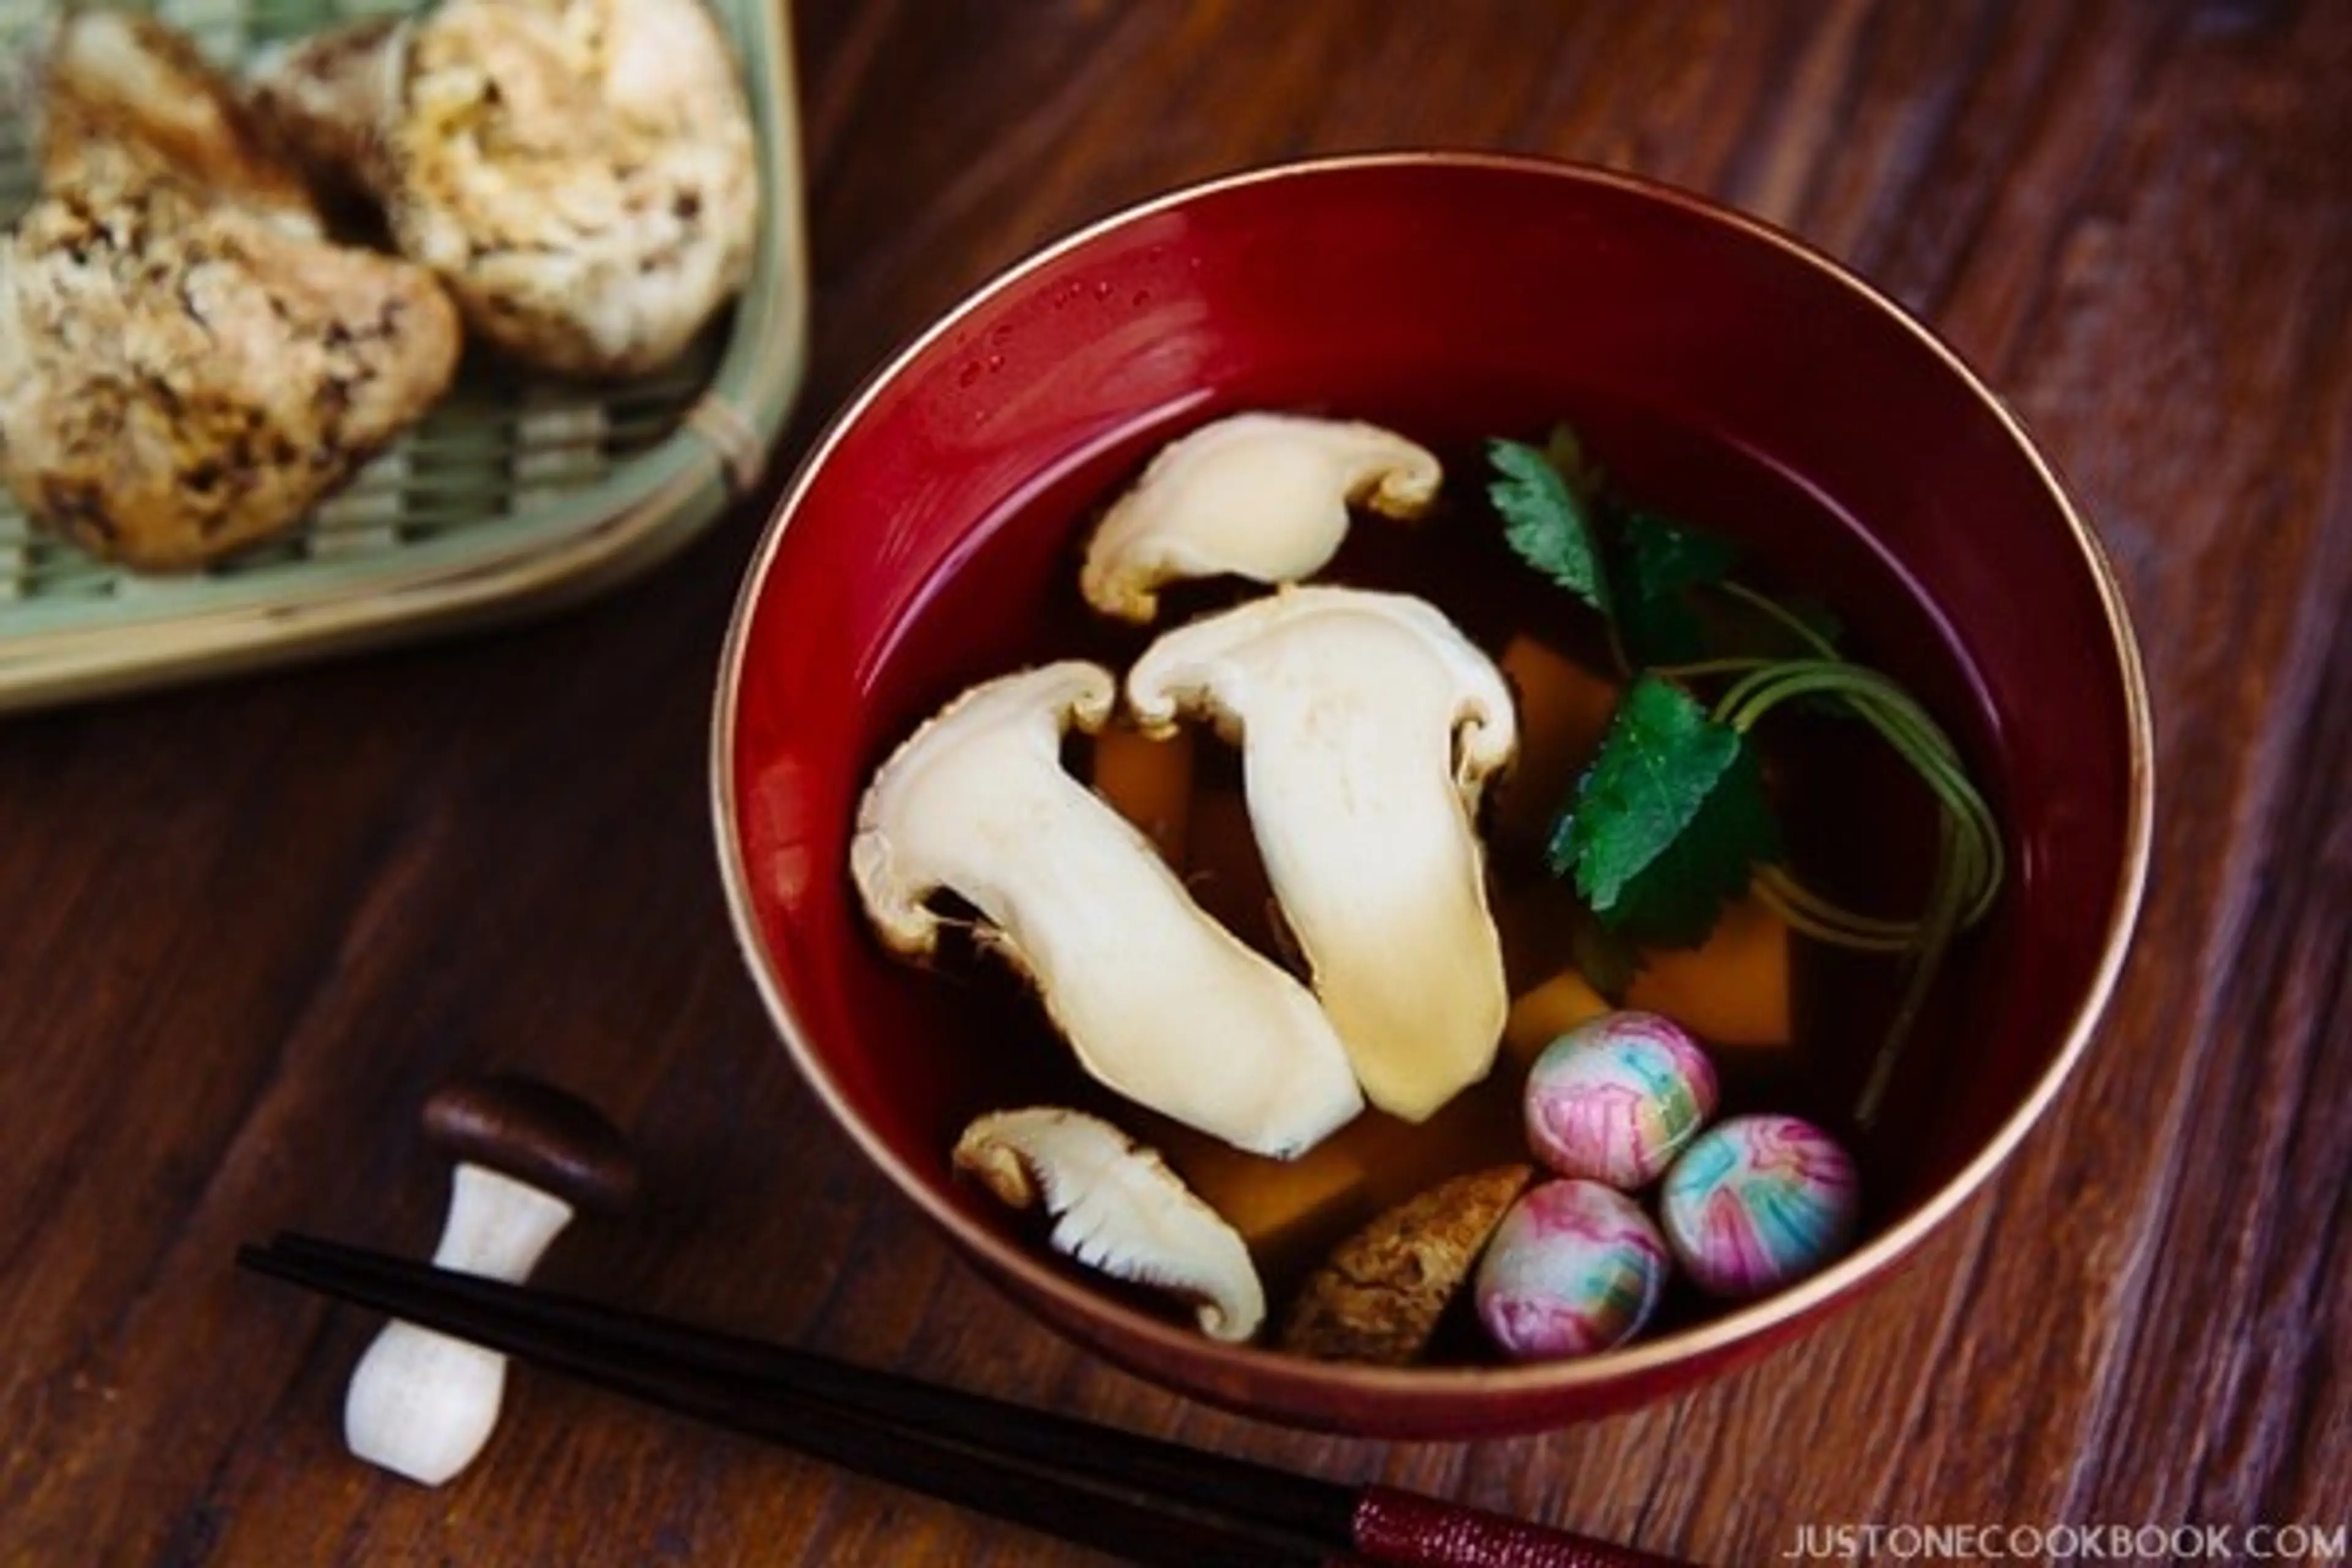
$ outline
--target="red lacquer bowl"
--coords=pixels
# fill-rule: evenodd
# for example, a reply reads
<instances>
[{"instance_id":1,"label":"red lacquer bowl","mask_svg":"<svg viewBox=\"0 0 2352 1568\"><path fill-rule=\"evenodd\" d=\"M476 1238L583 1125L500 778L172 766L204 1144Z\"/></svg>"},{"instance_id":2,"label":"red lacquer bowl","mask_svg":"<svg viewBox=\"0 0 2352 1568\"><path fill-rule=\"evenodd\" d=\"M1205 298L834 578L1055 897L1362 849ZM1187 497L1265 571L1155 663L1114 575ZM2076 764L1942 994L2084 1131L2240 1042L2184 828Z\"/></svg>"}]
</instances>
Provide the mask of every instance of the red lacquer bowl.
<instances>
[{"instance_id":1,"label":"red lacquer bowl","mask_svg":"<svg viewBox=\"0 0 2352 1568\"><path fill-rule=\"evenodd\" d=\"M887 366L830 426L783 496L741 593L717 695L713 767L720 868L748 962L798 1067L858 1146L988 1274L1051 1322L1129 1368L1213 1402L1263 1416L1357 1433L1430 1436L1528 1430L1617 1407L1705 1375L1802 1328L1884 1275L1991 1176L2052 1101L2092 1033L2125 952L2146 873L2152 751L2141 671L2110 567L2046 462L1988 389L1922 326L1833 263L1762 225L1670 190L1591 169L1479 155L1355 157L1255 173L1150 202L1058 243L982 288ZM1063 651L1087 515L1172 433L1244 406L1328 411L1385 421L1447 451L1572 417L1630 492L1734 532L1830 601L1947 721L2004 819L2011 876L1993 918L1970 938L1863 1158L1871 1206L1856 1249L1801 1286L1581 1362L1374 1371L1216 1344L1036 1247L1014 1217L950 1177L948 1152L966 1118L1022 1098L991 1037L1004 1021L887 956L866 930L845 867L855 807L869 770L918 722L965 684Z\"/></svg>"}]
</instances>

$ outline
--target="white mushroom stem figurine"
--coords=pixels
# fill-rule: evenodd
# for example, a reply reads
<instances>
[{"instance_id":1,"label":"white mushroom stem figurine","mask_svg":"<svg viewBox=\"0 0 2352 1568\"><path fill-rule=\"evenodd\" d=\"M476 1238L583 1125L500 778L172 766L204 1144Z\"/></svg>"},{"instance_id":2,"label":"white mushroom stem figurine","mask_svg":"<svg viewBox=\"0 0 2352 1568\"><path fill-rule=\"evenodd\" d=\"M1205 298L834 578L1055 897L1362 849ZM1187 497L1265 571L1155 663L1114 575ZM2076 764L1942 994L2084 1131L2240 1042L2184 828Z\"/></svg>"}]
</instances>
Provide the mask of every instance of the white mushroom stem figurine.
<instances>
[{"instance_id":1,"label":"white mushroom stem figurine","mask_svg":"<svg viewBox=\"0 0 2352 1568\"><path fill-rule=\"evenodd\" d=\"M1034 983L1045 1007L1088 1072L1127 1097L1252 1152L1287 1158L1316 1143L1361 1110L1361 1096L1332 1025L1303 985L1204 913L1140 832L1062 768L1059 752L1066 728L1099 729L1112 709L1117 685L1102 667L1072 659L997 679L962 694L922 727L877 771L862 799L849 866L870 919L889 947L917 956L935 950L940 919L925 901L941 888L956 892L980 910L982 940Z\"/></svg>"},{"instance_id":2,"label":"white mushroom stem figurine","mask_svg":"<svg viewBox=\"0 0 2352 1568\"><path fill-rule=\"evenodd\" d=\"M1509 692L1495 665L1432 605L1413 596L1325 586L1287 588L1162 635L1130 669L1127 685L1132 713L1147 732L1168 730L1185 713L1205 715L1243 749L1247 810L1273 889L1370 1101L1403 1119L1419 1121L1490 1069L1508 1005L1498 933L1487 906L1475 811L1483 783L1515 755L1517 731Z\"/></svg>"},{"instance_id":3,"label":"white mushroom stem figurine","mask_svg":"<svg viewBox=\"0 0 2352 1568\"><path fill-rule=\"evenodd\" d=\"M1192 1302L1202 1331L1224 1342L1244 1342L1255 1333L1266 1315L1264 1289L1243 1237L1186 1186L1160 1156L1107 1121L1070 1109L1034 1108L983 1115L967 1127L953 1152L953 1164L1015 1209L1041 1204L1055 1219L1050 1240L1059 1251L1112 1276L1174 1293Z\"/></svg>"},{"instance_id":4,"label":"white mushroom stem figurine","mask_svg":"<svg viewBox=\"0 0 2352 1568\"><path fill-rule=\"evenodd\" d=\"M493 1076L451 1084L428 1100L424 1116L428 1140L457 1156L450 1206L433 1262L442 1268L511 1282L524 1280L579 1206L616 1209L634 1198L637 1173L620 1133L602 1115L576 1098L534 1079ZM396 1320L386 1326L362 1356L347 1390L344 1416L346 1444L358 1458L426 1485L438 1485L457 1474L478 1455L494 1428L502 1400L507 1358L498 1352Z\"/></svg>"},{"instance_id":5,"label":"white mushroom stem figurine","mask_svg":"<svg viewBox=\"0 0 2352 1568\"><path fill-rule=\"evenodd\" d=\"M471 331L530 363L562 373L609 376L639 374L671 361L749 275L759 216L758 161L747 100L723 33L699 0L446 0L416 17L313 36L264 58L254 74L255 96L264 113L307 159L379 201L400 252L436 271L456 297Z\"/></svg>"},{"instance_id":6,"label":"white mushroom stem figurine","mask_svg":"<svg viewBox=\"0 0 2352 1568\"><path fill-rule=\"evenodd\" d=\"M1161 450L1134 486L1113 502L1090 538L1081 573L1081 590L1089 604L1105 614L1137 622L1150 622L1158 611L1157 589L1171 581L1228 574L1273 584L1305 579L1328 562L1346 536L1351 502L1391 517L1412 520L1426 511L1439 490L1443 470L1435 456L1405 437L1368 423L1255 412L1232 416L1193 430Z\"/></svg>"}]
</instances>

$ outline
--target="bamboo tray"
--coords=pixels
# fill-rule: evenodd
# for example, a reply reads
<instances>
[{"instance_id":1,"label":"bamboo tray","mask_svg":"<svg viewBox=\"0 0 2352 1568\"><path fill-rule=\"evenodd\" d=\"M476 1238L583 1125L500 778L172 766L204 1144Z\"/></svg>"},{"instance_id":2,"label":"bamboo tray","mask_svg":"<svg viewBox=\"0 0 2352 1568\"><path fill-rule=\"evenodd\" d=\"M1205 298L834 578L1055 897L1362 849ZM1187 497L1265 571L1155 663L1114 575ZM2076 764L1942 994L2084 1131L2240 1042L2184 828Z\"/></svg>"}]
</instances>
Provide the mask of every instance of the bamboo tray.
<instances>
[{"instance_id":1,"label":"bamboo tray","mask_svg":"<svg viewBox=\"0 0 2352 1568\"><path fill-rule=\"evenodd\" d=\"M194 575L131 574L31 528L16 502L0 487L0 712L30 709L472 626L592 594L657 563L716 520L730 500L753 487L801 383L804 365L806 277L793 79L786 7L775 0L709 0L742 60L760 147L765 214L751 277L743 295L673 367L635 381L597 385L536 378L469 350L451 394L415 429L289 536ZM358 16L415 8L402 0L156 0L148 7L185 30L215 59L232 65L262 44ZM33 198L33 155L23 115L0 111L0 223L13 218ZM56 0L0 0L0 61L24 56Z\"/></svg>"}]
</instances>

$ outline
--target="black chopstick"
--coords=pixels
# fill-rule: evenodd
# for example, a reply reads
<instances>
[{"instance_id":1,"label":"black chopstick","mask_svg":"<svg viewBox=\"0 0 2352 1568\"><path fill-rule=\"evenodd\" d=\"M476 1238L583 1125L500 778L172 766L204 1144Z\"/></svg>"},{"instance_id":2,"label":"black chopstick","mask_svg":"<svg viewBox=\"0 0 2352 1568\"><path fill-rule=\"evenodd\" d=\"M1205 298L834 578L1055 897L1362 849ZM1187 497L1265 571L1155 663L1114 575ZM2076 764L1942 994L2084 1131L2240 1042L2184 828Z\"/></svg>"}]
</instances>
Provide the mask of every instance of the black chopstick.
<instances>
[{"instance_id":1,"label":"black chopstick","mask_svg":"<svg viewBox=\"0 0 2352 1568\"><path fill-rule=\"evenodd\" d=\"M1389 1488L1351 1487L778 1346L305 1237L281 1235L268 1248L242 1247L240 1264L712 1422L779 1441L831 1462L1140 1563L1292 1565L1354 1559L1405 1563L1507 1563L1517 1568L1632 1568L1665 1560Z\"/></svg>"},{"instance_id":2,"label":"black chopstick","mask_svg":"<svg viewBox=\"0 0 2352 1568\"><path fill-rule=\"evenodd\" d=\"M1277 1568L1318 1563L1323 1557L1306 1543L1287 1544L1168 1512L1116 1489L1099 1488L1082 1495L1060 1476L947 1436L910 1429L815 1398L794 1402L743 1364L748 1342L721 1342L722 1352L708 1370L681 1374L665 1352L633 1344L635 1329L665 1327L647 1320L625 1321L609 1339L570 1321L590 1304L523 1292L532 1300L518 1304L495 1300L494 1292L515 1289L389 1259L318 1256L299 1242L268 1250L242 1248L238 1261L250 1268L444 1331L656 1405L782 1443L809 1456L1140 1563L1177 1565L1225 1561ZM566 1308L552 1323L538 1317L540 1307ZM403 1279L412 1269L428 1278Z\"/></svg>"},{"instance_id":3,"label":"black chopstick","mask_svg":"<svg viewBox=\"0 0 2352 1568\"><path fill-rule=\"evenodd\" d=\"M280 1236L268 1252L239 1254L250 1266L726 1426L799 1444L807 1409L902 1434L924 1448L978 1454L990 1464L1042 1463L1065 1479L1091 1481L1114 1500L1206 1485L1264 1541L1288 1542L1293 1553L1265 1562L1321 1562L1333 1530L1346 1531L1348 1489L1186 1447L765 1342L713 1333L554 1293L525 1289L323 1241ZM835 1460L895 1480L886 1466ZM959 1503L987 1508L997 1500L985 1492ZM1113 1547L1135 1554L1130 1542Z\"/></svg>"}]
</instances>

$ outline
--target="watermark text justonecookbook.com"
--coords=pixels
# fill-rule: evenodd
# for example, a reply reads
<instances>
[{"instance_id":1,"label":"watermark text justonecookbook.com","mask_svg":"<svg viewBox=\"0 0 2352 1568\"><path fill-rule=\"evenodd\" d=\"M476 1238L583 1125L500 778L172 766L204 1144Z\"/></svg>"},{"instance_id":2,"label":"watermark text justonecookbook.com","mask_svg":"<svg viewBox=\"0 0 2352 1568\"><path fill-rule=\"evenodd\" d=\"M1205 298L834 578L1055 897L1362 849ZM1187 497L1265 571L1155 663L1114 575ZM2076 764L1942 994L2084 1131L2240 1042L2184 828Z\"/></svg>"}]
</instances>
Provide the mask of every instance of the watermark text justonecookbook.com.
<instances>
[{"instance_id":1,"label":"watermark text justonecookbook.com","mask_svg":"<svg viewBox=\"0 0 2352 1568\"><path fill-rule=\"evenodd\" d=\"M1800 1526L1796 1540L1779 1554L1783 1561L2016 1563L2185 1562L2322 1563L2352 1560L2352 1525L2291 1522L2277 1524L1908 1524L1837 1523Z\"/></svg>"}]
</instances>

